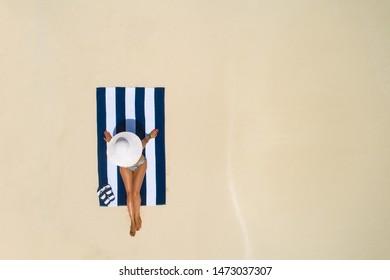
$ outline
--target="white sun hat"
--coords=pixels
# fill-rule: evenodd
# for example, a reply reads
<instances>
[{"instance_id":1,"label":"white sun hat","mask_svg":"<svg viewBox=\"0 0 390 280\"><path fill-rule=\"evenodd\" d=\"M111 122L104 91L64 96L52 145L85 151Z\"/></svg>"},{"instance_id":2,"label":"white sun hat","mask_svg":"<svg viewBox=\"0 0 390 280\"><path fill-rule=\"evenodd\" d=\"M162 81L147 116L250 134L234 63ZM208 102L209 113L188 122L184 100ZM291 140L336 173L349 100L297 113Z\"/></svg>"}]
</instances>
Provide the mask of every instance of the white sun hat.
<instances>
[{"instance_id":1,"label":"white sun hat","mask_svg":"<svg viewBox=\"0 0 390 280\"><path fill-rule=\"evenodd\" d=\"M126 167L132 166L137 163L141 156L142 150L142 144L140 138L136 134L129 132L122 132L115 135L107 144L107 156L110 161L119 166Z\"/></svg>"}]
</instances>

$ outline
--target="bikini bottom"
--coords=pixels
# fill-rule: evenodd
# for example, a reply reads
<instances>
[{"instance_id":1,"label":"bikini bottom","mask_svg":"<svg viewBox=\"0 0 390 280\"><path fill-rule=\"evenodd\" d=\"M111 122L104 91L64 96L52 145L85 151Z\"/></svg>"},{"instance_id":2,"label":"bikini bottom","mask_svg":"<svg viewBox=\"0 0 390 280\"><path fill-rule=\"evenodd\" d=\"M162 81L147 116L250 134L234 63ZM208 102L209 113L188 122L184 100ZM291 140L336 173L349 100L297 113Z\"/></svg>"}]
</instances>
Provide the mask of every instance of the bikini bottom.
<instances>
[{"instance_id":1,"label":"bikini bottom","mask_svg":"<svg viewBox=\"0 0 390 280\"><path fill-rule=\"evenodd\" d=\"M142 154L142 158L139 162L132 166L126 167L128 169L134 172L135 171L139 168L138 167L142 165L146 160L146 159Z\"/></svg>"}]
</instances>

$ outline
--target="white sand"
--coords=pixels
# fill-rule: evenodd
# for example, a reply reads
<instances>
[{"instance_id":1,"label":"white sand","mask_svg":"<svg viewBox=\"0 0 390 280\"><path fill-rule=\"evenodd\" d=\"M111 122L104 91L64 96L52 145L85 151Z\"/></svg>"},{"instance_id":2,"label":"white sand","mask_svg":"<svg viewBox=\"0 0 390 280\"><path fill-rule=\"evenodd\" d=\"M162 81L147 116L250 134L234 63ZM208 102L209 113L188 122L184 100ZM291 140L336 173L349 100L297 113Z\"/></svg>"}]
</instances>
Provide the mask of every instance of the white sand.
<instances>
[{"instance_id":1,"label":"white sand","mask_svg":"<svg viewBox=\"0 0 390 280\"><path fill-rule=\"evenodd\" d=\"M390 3L386 1L324 1L242 1L181 1L37 1L0 1L1 62L0 85L0 115L2 122L1 154L0 259L363 259L390 259L389 187L390 49ZM129 237L129 222L126 208L99 208L96 195L97 179L95 89L100 86L165 86L166 92L167 206L142 208L144 226L134 239Z\"/></svg>"}]
</instances>

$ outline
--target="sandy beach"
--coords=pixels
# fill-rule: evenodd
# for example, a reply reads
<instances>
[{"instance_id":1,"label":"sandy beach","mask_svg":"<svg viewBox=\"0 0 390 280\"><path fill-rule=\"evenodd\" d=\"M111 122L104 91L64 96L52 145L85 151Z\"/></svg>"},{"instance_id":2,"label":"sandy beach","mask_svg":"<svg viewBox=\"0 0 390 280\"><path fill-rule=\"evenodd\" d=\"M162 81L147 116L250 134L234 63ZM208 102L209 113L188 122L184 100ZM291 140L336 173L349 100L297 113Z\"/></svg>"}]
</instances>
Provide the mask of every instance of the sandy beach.
<instances>
[{"instance_id":1,"label":"sandy beach","mask_svg":"<svg viewBox=\"0 0 390 280\"><path fill-rule=\"evenodd\" d=\"M390 123L390 35L390 1L307 1L223 0L81 1L8 1L0 0L1 35L0 114L2 122L0 177L2 202L0 206L0 259L340 259L390 259L390 175ZM96 87L165 87L167 192L167 206L142 207L143 227L133 239L129 235L129 219L126 207L99 207L97 195Z\"/></svg>"}]
</instances>

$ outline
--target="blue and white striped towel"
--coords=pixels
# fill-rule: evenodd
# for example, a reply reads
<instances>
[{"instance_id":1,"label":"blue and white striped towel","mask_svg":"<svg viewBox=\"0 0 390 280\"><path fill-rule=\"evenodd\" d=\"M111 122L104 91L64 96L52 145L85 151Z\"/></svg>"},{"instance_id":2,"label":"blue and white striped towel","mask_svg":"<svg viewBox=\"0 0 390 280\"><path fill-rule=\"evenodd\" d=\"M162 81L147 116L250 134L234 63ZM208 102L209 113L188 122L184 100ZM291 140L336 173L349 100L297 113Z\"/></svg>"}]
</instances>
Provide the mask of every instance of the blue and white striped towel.
<instances>
[{"instance_id":1,"label":"blue and white striped towel","mask_svg":"<svg viewBox=\"0 0 390 280\"><path fill-rule=\"evenodd\" d=\"M143 139L145 135L155 128L159 128L158 137L150 141L144 150L143 153L147 159L147 169L141 190L141 205L164 205L166 202L166 175L165 152L165 92L164 88L146 88L138 87L134 88L122 87L111 87L109 88L99 87L96 92L97 102L97 137L98 159L98 175L99 185L98 192L108 185L110 185L112 189L114 199L108 204L100 199L100 206L117 206L126 205L126 193L124 185L119 172L119 167L107 160L106 151L107 146L103 138L105 129L113 135L125 131L133 132Z\"/></svg>"}]
</instances>

